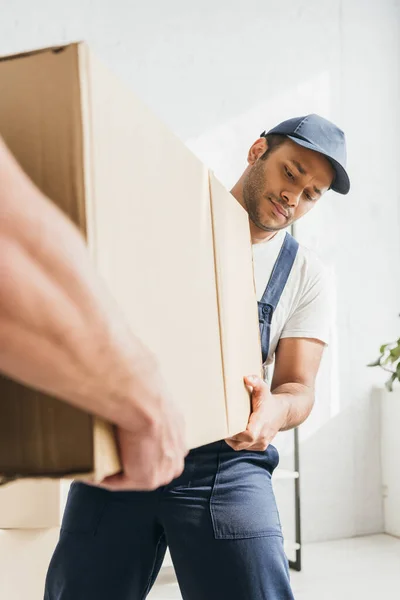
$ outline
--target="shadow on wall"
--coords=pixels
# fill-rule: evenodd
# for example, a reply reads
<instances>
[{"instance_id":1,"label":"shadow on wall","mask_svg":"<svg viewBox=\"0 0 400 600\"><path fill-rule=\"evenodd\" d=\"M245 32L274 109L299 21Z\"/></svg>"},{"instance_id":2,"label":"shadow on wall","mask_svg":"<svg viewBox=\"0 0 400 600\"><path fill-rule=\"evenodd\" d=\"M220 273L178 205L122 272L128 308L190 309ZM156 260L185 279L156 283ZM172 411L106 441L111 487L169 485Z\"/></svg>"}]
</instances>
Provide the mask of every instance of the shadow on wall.
<instances>
[{"instance_id":1,"label":"shadow on wall","mask_svg":"<svg viewBox=\"0 0 400 600\"><path fill-rule=\"evenodd\" d=\"M383 510L380 450L380 390L376 387L365 401L356 402L325 423L312 435L300 443L301 494L302 506L302 525L304 542L320 541L383 532ZM277 481L275 488L283 526L290 538L294 529L294 522L292 488L288 489L293 482ZM293 468L293 457L290 431L278 435L276 444L281 454L280 468Z\"/></svg>"},{"instance_id":2,"label":"shadow on wall","mask_svg":"<svg viewBox=\"0 0 400 600\"><path fill-rule=\"evenodd\" d=\"M247 152L252 144L264 130L268 130L278 123L294 116L316 112L327 118L332 118L332 102L331 79L328 71L324 71L290 87L286 87L278 93L274 91L267 100L203 133L197 137L186 140L186 145L209 167L214 171L216 175L228 189L236 182L246 166Z\"/></svg>"},{"instance_id":3,"label":"shadow on wall","mask_svg":"<svg viewBox=\"0 0 400 600\"><path fill-rule=\"evenodd\" d=\"M234 184L246 166L247 150L262 131L267 130L282 120L298 115L316 112L330 119L334 119L332 112L333 94L331 81L333 74L326 70L318 73L279 92L275 91L267 101L253 107L242 114L228 120L214 129L204 133L199 137L188 140L187 144L202 161L213 169L217 176L228 188ZM331 329L331 343L325 352L317 383L317 402L311 417L302 428L302 436L311 435L328 420L341 410L339 385L337 339L336 290L335 267L328 263L333 302ZM321 206L317 206L313 212L319 211Z\"/></svg>"}]
</instances>

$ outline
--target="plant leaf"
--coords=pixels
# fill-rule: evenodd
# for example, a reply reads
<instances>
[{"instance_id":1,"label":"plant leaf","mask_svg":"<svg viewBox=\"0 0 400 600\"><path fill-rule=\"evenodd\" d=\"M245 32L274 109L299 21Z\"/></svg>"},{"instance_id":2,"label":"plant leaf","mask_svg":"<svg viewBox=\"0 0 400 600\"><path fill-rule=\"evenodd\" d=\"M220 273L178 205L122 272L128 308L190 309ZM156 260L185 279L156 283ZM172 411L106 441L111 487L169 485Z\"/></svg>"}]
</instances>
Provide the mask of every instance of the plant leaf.
<instances>
[{"instance_id":1,"label":"plant leaf","mask_svg":"<svg viewBox=\"0 0 400 600\"><path fill-rule=\"evenodd\" d=\"M397 345L397 346L393 348L390 350L390 354L393 358L397 359L400 358L400 345Z\"/></svg>"},{"instance_id":2,"label":"plant leaf","mask_svg":"<svg viewBox=\"0 0 400 600\"><path fill-rule=\"evenodd\" d=\"M385 344L381 346L380 348L380 352L382 355L385 351L387 347L388 345L389 347L389 344Z\"/></svg>"},{"instance_id":3,"label":"plant leaf","mask_svg":"<svg viewBox=\"0 0 400 600\"><path fill-rule=\"evenodd\" d=\"M380 364L383 365L389 365L387 364L392 363L396 360L389 354L385 360Z\"/></svg>"},{"instance_id":4,"label":"plant leaf","mask_svg":"<svg viewBox=\"0 0 400 600\"><path fill-rule=\"evenodd\" d=\"M382 356L381 356L375 361L366 365L369 367L373 367L382 365L381 364L381 360Z\"/></svg>"},{"instance_id":5,"label":"plant leaf","mask_svg":"<svg viewBox=\"0 0 400 600\"><path fill-rule=\"evenodd\" d=\"M386 381L385 385L389 392L392 392L393 390L393 384L397 377L397 374L395 373L388 379L390 380Z\"/></svg>"}]
</instances>

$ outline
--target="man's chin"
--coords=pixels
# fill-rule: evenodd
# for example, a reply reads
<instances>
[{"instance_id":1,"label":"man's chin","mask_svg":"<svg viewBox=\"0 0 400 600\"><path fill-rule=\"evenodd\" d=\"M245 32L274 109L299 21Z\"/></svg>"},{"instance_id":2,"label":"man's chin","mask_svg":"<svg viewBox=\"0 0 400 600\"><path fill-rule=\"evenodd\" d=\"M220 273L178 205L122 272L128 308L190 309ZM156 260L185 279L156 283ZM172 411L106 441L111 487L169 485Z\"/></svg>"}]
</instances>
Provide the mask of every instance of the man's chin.
<instances>
[{"instance_id":1,"label":"man's chin","mask_svg":"<svg viewBox=\"0 0 400 600\"><path fill-rule=\"evenodd\" d=\"M277 232L281 230L286 229L292 223L288 223L280 225L273 223L267 222L269 223L260 223L262 222L252 220L253 225L255 226L262 231L267 232Z\"/></svg>"}]
</instances>

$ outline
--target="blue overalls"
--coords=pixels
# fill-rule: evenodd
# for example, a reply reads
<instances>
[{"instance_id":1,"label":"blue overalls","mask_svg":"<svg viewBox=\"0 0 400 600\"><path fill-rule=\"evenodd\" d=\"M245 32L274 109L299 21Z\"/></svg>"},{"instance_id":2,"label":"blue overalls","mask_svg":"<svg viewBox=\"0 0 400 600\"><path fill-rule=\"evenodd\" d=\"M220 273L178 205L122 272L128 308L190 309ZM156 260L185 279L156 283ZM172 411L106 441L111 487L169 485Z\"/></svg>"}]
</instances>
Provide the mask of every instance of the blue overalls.
<instances>
[{"instance_id":1,"label":"blue overalls","mask_svg":"<svg viewBox=\"0 0 400 600\"><path fill-rule=\"evenodd\" d=\"M46 581L45 600L145 600L156 578L168 545L184 600L293 600L279 517L271 483L271 476L279 461L278 451L271 444L266 451L235 451L222 440L193 450L186 457L184 473L170 484L151 492L113 492L76 482L72 484L62 524L60 539L51 561ZM263 358L267 357L272 316L284 288L297 252L297 242L287 234L266 290L259 305L259 311Z\"/></svg>"}]
</instances>

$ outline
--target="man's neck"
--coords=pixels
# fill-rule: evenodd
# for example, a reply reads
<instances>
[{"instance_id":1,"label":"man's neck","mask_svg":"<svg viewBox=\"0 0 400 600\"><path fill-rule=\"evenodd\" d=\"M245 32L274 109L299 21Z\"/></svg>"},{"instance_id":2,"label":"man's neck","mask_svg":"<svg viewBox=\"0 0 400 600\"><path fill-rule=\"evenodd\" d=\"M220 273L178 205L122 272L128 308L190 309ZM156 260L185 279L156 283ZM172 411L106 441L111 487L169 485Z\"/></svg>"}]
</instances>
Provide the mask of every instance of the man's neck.
<instances>
[{"instance_id":1,"label":"man's neck","mask_svg":"<svg viewBox=\"0 0 400 600\"><path fill-rule=\"evenodd\" d=\"M279 232L275 231L265 231L256 226L249 218L250 231L252 244L257 244L264 243L271 240ZM230 192L246 211L247 211L243 198L243 187L240 179L233 187Z\"/></svg>"},{"instance_id":2,"label":"man's neck","mask_svg":"<svg viewBox=\"0 0 400 600\"><path fill-rule=\"evenodd\" d=\"M252 245L265 243L273 239L277 235L278 231L270 231L272 232L262 230L252 223L253 222L249 219L250 232L251 236Z\"/></svg>"}]
</instances>

